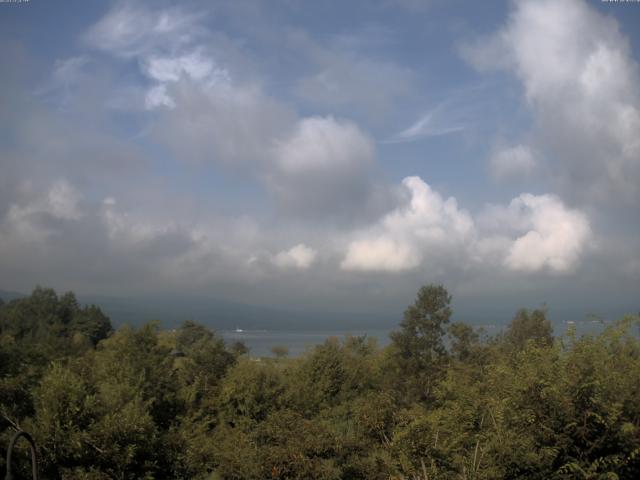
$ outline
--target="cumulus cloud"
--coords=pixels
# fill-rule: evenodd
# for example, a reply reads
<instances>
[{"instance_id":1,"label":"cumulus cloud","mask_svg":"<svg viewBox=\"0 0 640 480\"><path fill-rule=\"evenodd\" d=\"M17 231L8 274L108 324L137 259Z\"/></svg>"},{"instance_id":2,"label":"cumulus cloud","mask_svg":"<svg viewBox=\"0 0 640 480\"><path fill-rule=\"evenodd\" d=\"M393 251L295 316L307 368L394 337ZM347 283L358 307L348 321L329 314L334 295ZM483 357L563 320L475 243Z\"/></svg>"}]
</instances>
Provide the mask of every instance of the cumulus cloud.
<instances>
[{"instance_id":1,"label":"cumulus cloud","mask_svg":"<svg viewBox=\"0 0 640 480\"><path fill-rule=\"evenodd\" d=\"M369 194L370 180L369 175L374 163L375 152L373 140L353 123L331 117L310 117L299 120L290 135L277 142L274 147L274 164L266 172L268 184L282 205L289 210L312 211L332 211L349 210L354 205L361 205Z\"/></svg>"},{"instance_id":2,"label":"cumulus cloud","mask_svg":"<svg viewBox=\"0 0 640 480\"><path fill-rule=\"evenodd\" d=\"M492 154L490 160L491 172L496 179L525 178L531 175L536 168L537 164L535 156L530 147L520 144L513 146L501 146L495 149Z\"/></svg>"},{"instance_id":3,"label":"cumulus cloud","mask_svg":"<svg viewBox=\"0 0 640 480\"><path fill-rule=\"evenodd\" d=\"M357 240L350 243L346 256L341 264L341 268L345 270L376 271L398 272L414 268L418 266L422 260L420 254L411 244L398 241L386 236L380 236L369 239Z\"/></svg>"},{"instance_id":4,"label":"cumulus cloud","mask_svg":"<svg viewBox=\"0 0 640 480\"><path fill-rule=\"evenodd\" d=\"M280 142L276 149L276 155L279 166L282 171L294 175L298 172L309 172L317 173L327 170L331 171L336 168L342 170L360 169L364 166L369 166L372 160L374 150L372 141L354 124L350 122L337 120L332 117L311 117L300 120L292 136L284 142Z\"/></svg>"},{"instance_id":5,"label":"cumulus cloud","mask_svg":"<svg viewBox=\"0 0 640 480\"><path fill-rule=\"evenodd\" d=\"M575 269L586 251L593 246L593 236L588 218L583 212L566 207L558 197L551 195L534 195L525 193L512 200L507 207L493 207L484 212L483 222L488 231L502 230L502 235L492 236L488 233L484 245L492 244L500 249L504 265L511 270L529 272L544 270L559 273L565 273Z\"/></svg>"},{"instance_id":6,"label":"cumulus cloud","mask_svg":"<svg viewBox=\"0 0 640 480\"><path fill-rule=\"evenodd\" d=\"M637 62L633 59L627 38L621 33L615 20L599 13L583 1L575 0L561 2L528 0L515 3L507 24L494 34L475 45L463 47L464 56L480 70L503 69L513 74L522 82L527 103L535 115L536 137L540 148L549 152L551 160L548 166L561 188L572 196L597 201L634 201L640 192L640 115L640 75Z\"/></svg>"},{"instance_id":7,"label":"cumulus cloud","mask_svg":"<svg viewBox=\"0 0 640 480\"><path fill-rule=\"evenodd\" d=\"M273 257L273 262L277 267L285 269L289 268L302 269L302 270L307 269L315 262L317 255L317 251L303 244L298 244L288 250L280 252Z\"/></svg>"},{"instance_id":8,"label":"cumulus cloud","mask_svg":"<svg viewBox=\"0 0 640 480\"><path fill-rule=\"evenodd\" d=\"M367 231L357 234L357 238L349 243L346 254L340 266L345 270L380 271L396 272L416 268L425 260L434 261L441 259L444 254L463 249L465 244L471 241L474 234L473 220L467 212L458 208L456 200L452 197L445 199L418 177L406 177L401 184L408 197L406 203L387 214L377 224Z\"/></svg>"},{"instance_id":9,"label":"cumulus cloud","mask_svg":"<svg viewBox=\"0 0 640 480\"><path fill-rule=\"evenodd\" d=\"M377 224L365 231L357 233L348 245L340 267L345 270L400 272L450 261L449 269L472 261L475 265L497 266L501 265L512 271L529 272L548 271L558 273L565 273L575 269L592 243L592 233L587 216L580 211L566 207L560 199L551 195L523 194L512 200L508 206L488 206L475 219L466 211L458 207L456 199L452 197L445 199L417 176L403 179L403 187L409 195L406 202L383 217Z\"/></svg>"}]
</instances>

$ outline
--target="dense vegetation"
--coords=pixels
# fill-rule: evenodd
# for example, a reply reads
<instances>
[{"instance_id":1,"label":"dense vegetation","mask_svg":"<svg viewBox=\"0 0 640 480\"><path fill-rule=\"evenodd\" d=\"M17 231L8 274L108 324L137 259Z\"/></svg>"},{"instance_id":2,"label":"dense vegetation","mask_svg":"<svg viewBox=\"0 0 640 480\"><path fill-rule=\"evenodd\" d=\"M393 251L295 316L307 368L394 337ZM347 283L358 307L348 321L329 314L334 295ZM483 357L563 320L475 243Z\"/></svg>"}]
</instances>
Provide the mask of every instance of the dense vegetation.
<instances>
[{"instance_id":1,"label":"dense vegetation","mask_svg":"<svg viewBox=\"0 0 640 480\"><path fill-rule=\"evenodd\" d=\"M330 339L298 358L287 358L285 349L272 359L252 360L241 344L227 345L209 329L189 321L174 331L160 331L153 322L138 329L123 327L113 332L108 318L96 307L80 307L71 292L59 297L52 290L36 288L30 297L0 305L0 445L5 448L15 428L31 431L41 452L41 470L47 478L90 479L190 478L229 479L414 479L577 478L640 478L640 343L637 337L638 317L627 317L598 335L578 338L573 331L555 339L544 311L519 311L505 332L493 338L482 338L468 325L450 322L450 297L443 287L427 286L421 289L388 346L381 350L371 338ZM27 479L28 458L23 450L16 459Z\"/></svg>"}]
</instances>

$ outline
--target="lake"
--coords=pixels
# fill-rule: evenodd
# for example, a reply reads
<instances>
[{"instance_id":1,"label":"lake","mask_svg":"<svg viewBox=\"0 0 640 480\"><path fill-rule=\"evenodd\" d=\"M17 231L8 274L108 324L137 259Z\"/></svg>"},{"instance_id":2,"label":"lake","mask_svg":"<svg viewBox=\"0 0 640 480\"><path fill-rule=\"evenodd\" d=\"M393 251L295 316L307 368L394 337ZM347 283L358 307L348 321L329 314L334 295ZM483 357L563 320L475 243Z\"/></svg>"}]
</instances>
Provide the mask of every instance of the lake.
<instances>
[{"instance_id":1,"label":"lake","mask_svg":"<svg viewBox=\"0 0 640 480\"><path fill-rule=\"evenodd\" d=\"M289 348L289 356L297 356L303 354L306 349L322 343L329 337L336 337L342 340L348 335L374 337L380 347L388 344L390 330L386 330L348 331L302 331L298 332L282 331L250 330L239 332L234 330L219 332L227 342L242 341L250 350L250 355L254 357L273 356L271 349L275 346L281 346Z\"/></svg>"},{"instance_id":2,"label":"lake","mask_svg":"<svg viewBox=\"0 0 640 480\"><path fill-rule=\"evenodd\" d=\"M229 343L236 341L241 341L249 348L251 357L267 357L274 356L271 350L274 346L280 346L288 348L290 357L294 357L302 354L308 349L316 345L322 344L328 337L336 337L342 341L347 335L358 336L365 336L375 338L379 346L386 346L389 342L389 334L393 329L370 329L368 330L341 330L298 331L244 330L240 332L233 330L224 330L217 332ZM578 336L585 334L597 334L604 326L603 322L592 320L587 321L569 322L562 322L554 326L554 335L561 336L565 334L569 325L574 327ZM504 328L504 325L473 325L477 329L482 328L484 335L494 335Z\"/></svg>"}]
</instances>

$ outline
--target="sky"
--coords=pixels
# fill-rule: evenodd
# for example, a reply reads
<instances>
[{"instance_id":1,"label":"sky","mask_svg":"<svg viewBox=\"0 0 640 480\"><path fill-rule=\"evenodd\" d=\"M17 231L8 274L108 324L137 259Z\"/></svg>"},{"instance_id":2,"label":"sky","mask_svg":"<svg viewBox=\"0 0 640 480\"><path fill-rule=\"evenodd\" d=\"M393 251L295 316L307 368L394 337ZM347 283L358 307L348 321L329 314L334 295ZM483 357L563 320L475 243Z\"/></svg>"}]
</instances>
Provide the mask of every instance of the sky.
<instances>
[{"instance_id":1,"label":"sky","mask_svg":"<svg viewBox=\"0 0 640 480\"><path fill-rule=\"evenodd\" d=\"M0 289L27 292L38 284L87 296L193 298L309 313L307 323L323 318L398 318L422 284L441 283L452 293L454 310L473 320L546 305L554 318L581 318L592 313L607 318L640 311L640 3L569 0L486 1L396 0L301 2L282 0L183 1L28 1L0 5Z\"/></svg>"}]
</instances>

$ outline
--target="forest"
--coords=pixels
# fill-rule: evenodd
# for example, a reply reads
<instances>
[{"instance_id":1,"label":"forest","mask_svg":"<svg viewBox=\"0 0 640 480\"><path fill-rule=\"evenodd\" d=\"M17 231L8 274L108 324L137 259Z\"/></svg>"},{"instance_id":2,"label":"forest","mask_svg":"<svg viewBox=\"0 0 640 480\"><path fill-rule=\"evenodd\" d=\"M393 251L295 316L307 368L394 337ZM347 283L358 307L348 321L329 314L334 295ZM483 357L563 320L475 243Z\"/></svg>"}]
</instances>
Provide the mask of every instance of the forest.
<instances>
[{"instance_id":1,"label":"forest","mask_svg":"<svg viewBox=\"0 0 640 480\"><path fill-rule=\"evenodd\" d=\"M59 479L413 479L640 479L640 317L629 315L595 334L578 336L572 327L556 337L544 309L519 310L501 333L489 337L466 323L452 322L451 296L442 285L422 286L384 349L367 337L330 338L298 357L254 358L242 343L227 344L213 331L190 320L174 330L162 330L156 321L135 329L126 325L114 330L109 318L96 306L81 306L73 293L57 294L51 289L38 287L27 297L0 303L0 473L6 470L4 455L11 436L19 429L29 432L37 443L41 478ZM12 462L14 478L31 478L27 442L19 443Z\"/></svg>"}]
</instances>

